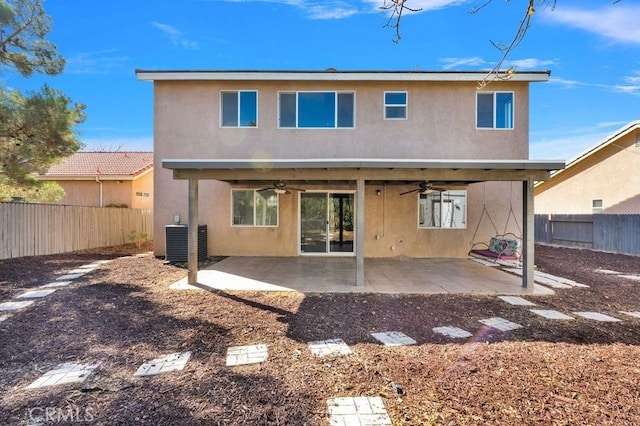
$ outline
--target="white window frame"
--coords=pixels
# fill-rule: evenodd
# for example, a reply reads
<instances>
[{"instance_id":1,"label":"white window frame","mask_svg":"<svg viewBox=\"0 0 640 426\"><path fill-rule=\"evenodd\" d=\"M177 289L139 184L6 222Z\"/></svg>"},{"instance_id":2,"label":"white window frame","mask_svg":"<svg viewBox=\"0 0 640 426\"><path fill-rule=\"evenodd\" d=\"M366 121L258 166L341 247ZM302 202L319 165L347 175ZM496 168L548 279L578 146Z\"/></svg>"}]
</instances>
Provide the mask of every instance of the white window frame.
<instances>
[{"instance_id":1,"label":"white window frame","mask_svg":"<svg viewBox=\"0 0 640 426\"><path fill-rule=\"evenodd\" d=\"M475 124L477 130L488 130L509 131L513 131L515 128L515 113L516 97L515 92L511 91L495 91L491 92L487 91L480 91L476 92L475 101ZM510 119L511 123L511 127L496 127L497 119L498 116L497 111L497 104L496 99L498 94L511 94L512 98L511 115ZM478 124L478 100L480 95L493 95L493 120L492 127L479 127Z\"/></svg>"},{"instance_id":2,"label":"white window frame","mask_svg":"<svg viewBox=\"0 0 640 426\"><path fill-rule=\"evenodd\" d=\"M351 130L356 128L356 107L357 103L355 90L311 90L289 91L278 91L278 122L277 124L279 129L289 129L312 130ZM299 127L299 93L335 93L335 111L334 113L335 127ZM296 100L296 125L293 127L285 127L281 126L281 94L295 94ZM353 127L342 127L338 126L338 102L339 94L349 94L353 95Z\"/></svg>"},{"instance_id":3,"label":"white window frame","mask_svg":"<svg viewBox=\"0 0 640 426\"><path fill-rule=\"evenodd\" d=\"M250 227L271 228L275 228L279 226L279 194L275 193L276 197L276 223L273 225L262 225L256 224L256 214L257 204L256 199L261 190L253 188L232 188L230 194L230 221L232 227L243 227L245 228ZM234 223L234 202L233 193L237 191L239 192L241 191L245 192L249 191L253 191L253 224L238 224Z\"/></svg>"},{"instance_id":4,"label":"white window frame","mask_svg":"<svg viewBox=\"0 0 640 426\"><path fill-rule=\"evenodd\" d=\"M452 190L439 192L440 198L440 218L441 226L428 226L421 224L420 218L422 213L421 204L421 195L425 195L418 193L417 202L417 225L418 229L430 229L453 230L462 230L467 229L468 200L468 191L466 190ZM458 193L464 193L464 203L462 207L462 222L461 226L452 227L446 226L442 226L442 220L445 203L443 201L449 192ZM426 195L435 195L433 193Z\"/></svg>"},{"instance_id":5,"label":"white window frame","mask_svg":"<svg viewBox=\"0 0 640 426\"><path fill-rule=\"evenodd\" d=\"M246 129L254 128L258 128L259 120L258 121L259 113L259 94L258 90L243 89L241 90L225 90L220 90L219 103L219 124L220 128L248 128ZM241 93L255 93L256 97L256 115L255 126L245 125L241 125ZM237 96L238 107L237 110L237 125L232 126L223 124L223 93L235 93Z\"/></svg>"},{"instance_id":6,"label":"white window frame","mask_svg":"<svg viewBox=\"0 0 640 426\"><path fill-rule=\"evenodd\" d=\"M383 95L383 103L384 107L383 110L384 120L408 120L408 91L385 91ZM387 104L386 99L387 94L405 94L405 104ZM387 108L399 108L403 106L405 112L404 117L387 117Z\"/></svg>"}]
</instances>

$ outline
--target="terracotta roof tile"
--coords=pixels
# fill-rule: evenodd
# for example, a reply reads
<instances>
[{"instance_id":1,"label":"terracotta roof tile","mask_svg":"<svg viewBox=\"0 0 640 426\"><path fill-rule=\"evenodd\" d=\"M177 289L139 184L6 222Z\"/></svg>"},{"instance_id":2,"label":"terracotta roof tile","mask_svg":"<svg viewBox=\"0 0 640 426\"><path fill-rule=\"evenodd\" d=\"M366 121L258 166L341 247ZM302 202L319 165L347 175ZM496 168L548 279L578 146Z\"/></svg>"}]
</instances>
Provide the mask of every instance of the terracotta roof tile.
<instances>
[{"instance_id":1,"label":"terracotta roof tile","mask_svg":"<svg viewBox=\"0 0 640 426\"><path fill-rule=\"evenodd\" d=\"M135 176L153 167L153 152L78 152L71 156L66 158L60 163L53 166L40 176L77 176L88 175L92 176L99 175L126 175Z\"/></svg>"}]
</instances>

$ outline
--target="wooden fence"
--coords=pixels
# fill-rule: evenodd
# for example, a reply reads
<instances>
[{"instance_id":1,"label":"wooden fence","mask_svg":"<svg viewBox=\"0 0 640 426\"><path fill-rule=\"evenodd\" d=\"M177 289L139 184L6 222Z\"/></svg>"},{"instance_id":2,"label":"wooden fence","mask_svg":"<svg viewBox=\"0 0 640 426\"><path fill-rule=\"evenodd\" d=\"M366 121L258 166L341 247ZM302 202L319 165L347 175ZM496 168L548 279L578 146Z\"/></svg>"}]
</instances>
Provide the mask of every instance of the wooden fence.
<instances>
[{"instance_id":1,"label":"wooden fence","mask_svg":"<svg viewBox=\"0 0 640 426\"><path fill-rule=\"evenodd\" d=\"M640 214L606 214L584 215L545 215L537 214L535 218L535 242L576 247L581 247L604 251L631 254L640 254Z\"/></svg>"},{"instance_id":2,"label":"wooden fence","mask_svg":"<svg viewBox=\"0 0 640 426\"><path fill-rule=\"evenodd\" d=\"M0 259L39 255L62 253L86 249L119 245L131 242L130 236L133 230L138 234L147 233L147 239L153 239L153 215L152 210L39 204L22 203L0 203Z\"/></svg>"}]
</instances>

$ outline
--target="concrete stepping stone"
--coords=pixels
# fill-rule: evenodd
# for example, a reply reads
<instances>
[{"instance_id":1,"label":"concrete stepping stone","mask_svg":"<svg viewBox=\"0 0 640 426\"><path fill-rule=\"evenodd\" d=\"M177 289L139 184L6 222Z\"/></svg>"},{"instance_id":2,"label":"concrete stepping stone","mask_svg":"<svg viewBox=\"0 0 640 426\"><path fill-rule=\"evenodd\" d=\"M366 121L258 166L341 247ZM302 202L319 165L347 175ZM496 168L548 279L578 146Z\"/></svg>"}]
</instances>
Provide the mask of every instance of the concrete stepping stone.
<instances>
[{"instance_id":1,"label":"concrete stepping stone","mask_svg":"<svg viewBox=\"0 0 640 426\"><path fill-rule=\"evenodd\" d=\"M638 318L640 318L640 312L638 311L619 311L622 313L626 315Z\"/></svg>"},{"instance_id":2,"label":"concrete stepping stone","mask_svg":"<svg viewBox=\"0 0 640 426\"><path fill-rule=\"evenodd\" d=\"M327 400L327 404L329 413L329 426L363 425L372 426L381 426L392 425L392 422L387 412L381 397L340 397Z\"/></svg>"},{"instance_id":3,"label":"concrete stepping stone","mask_svg":"<svg viewBox=\"0 0 640 426\"><path fill-rule=\"evenodd\" d=\"M587 319L590 319L603 322L619 322L622 320L601 313L595 312L573 312L574 314Z\"/></svg>"},{"instance_id":4,"label":"concrete stepping stone","mask_svg":"<svg viewBox=\"0 0 640 426\"><path fill-rule=\"evenodd\" d=\"M182 371L185 367L191 355L190 351L180 353L174 353L163 356L144 363L142 364L134 374L134 376L144 376L155 375L175 371Z\"/></svg>"},{"instance_id":5,"label":"concrete stepping stone","mask_svg":"<svg viewBox=\"0 0 640 426\"><path fill-rule=\"evenodd\" d=\"M383 332L371 333L371 336L382 343L386 346L394 346L409 345L413 345L417 343L414 339L408 336L401 332L393 331Z\"/></svg>"},{"instance_id":6,"label":"concrete stepping stone","mask_svg":"<svg viewBox=\"0 0 640 426\"><path fill-rule=\"evenodd\" d=\"M640 275L618 275L621 277L627 279L636 281L640 281Z\"/></svg>"},{"instance_id":7,"label":"concrete stepping stone","mask_svg":"<svg viewBox=\"0 0 640 426\"><path fill-rule=\"evenodd\" d=\"M66 274L80 274L84 275L92 271L94 269L82 268L78 268L71 270Z\"/></svg>"},{"instance_id":8,"label":"concrete stepping stone","mask_svg":"<svg viewBox=\"0 0 640 426\"><path fill-rule=\"evenodd\" d=\"M73 283L73 281L55 281L38 287L39 289L56 288L65 287Z\"/></svg>"},{"instance_id":9,"label":"concrete stepping stone","mask_svg":"<svg viewBox=\"0 0 640 426\"><path fill-rule=\"evenodd\" d=\"M6 302L0 303L0 311L12 311L24 308L29 306L33 304L35 302L33 301L9 301L11 302Z\"/></svg>"},{"instance_id":10,"label":"concrete stepping stone","mask_svg":"<svg viewBox=\"0 0 640 426\"><path fill-rule=\"evenodd\" d=\"M493 328L497 329L501 331L509 331L517 329L522 328L522 325L509 321L503 318L497 317L493 317L487 319L479 320L479 322Z\"/></svg>"},{"instance_id":11,"label":"concrete stepping stone","mask_svg":"<svg viewBox=\"0 0 640 426\"><path fill-rule=\"evenodd\" d=\"M257 344L259 345L254 345L230 347L227 349L226 366L233 366L253 364L264 362L268 356L267 344Z\"/></svg>"},{"instance_id":12,"label":"concrete stepping stone","mask_svg":"<svg viewBox=\"0 0 640 426\"><path fill-rule=\"evenodd\" d=\"M352 353L352 352L348 345L341 339L330 339L321 341L308 342L309 349L311 350L312 354L318 357L321 357L329 355L348 355Z\"/></svg>"},{"instance_id":13,"label":"concrete stepping stone","mask_svg":"<svg viewBox=\"0 0 640 426\"><path fill-rule=\"evenodd\" d=\"M79 266L77 269L82 270L93 270L101 266L100 264L96 263L90 263L92 264L87 264Z\"/></svg>"},{"instance_id":14,"label":"concrete stepping stone","mask_svg":"<svg viewBox=\"0 0 640 426\"><path fill-rule=\"evenodd\" d=\"M0 315L0 323L1 323L8 319L11 315L6 314L4 315Z\"/></svg>"},{"instance_id":15,"label":"concrete stepping stone","mask_svg":"<svg viewBox=\"0 0 640 426\"><path fill-rule=\"evenodd\" d=\"M73 274L66 274L56 278L56 280L60 281L73 280L74 280L83 276L85 274L83 273L77 273Z\"/></svg>"},{"instance_id":16,"label":"concrete stepping stone","mask_svg":"<svg viewBox=\"0 0 640 426\"><path fill-rule=\"evenodd\" d=\"M47 289L43 290L33 290L25 292L15 297L18 298L30 298L28 299L35 298L43 298L47 296L48 296L56 291L56 289Z\"/></svg>"},{"instance_id":17,"label":"concrete stepping stone","mask_svg":"<svg viewBox=\"0 0 640 426\"><path fill-rule=\"evenodd\" d=\"M72 383L77 383L82 382L87 379L90 374L98 367L99 363L93 364L85 364L65 363L60 365L55 369L49 371L28 386L28 388L37 388Z\"/></svg>"},{"instance_id":18,"label":"concrete stepping stone","mask_svg":"<svg viewBox=\"0 0 640 426\"><path fill-rule=\"evenodd\" d=\"M537 315L541 316L548 319L563 320L574 320L574 318L558 311L552 310L543 310L531 309L530 311Z\"/></svg>"},{"instance_id":19,"label":"concrete stepping stone","mask_svg":"<svg viewBox=\"0 0 640 426\"><path fill-rule=\"evenodd\" d=\"M621 273L619 272L614 270L602 269L596 269L595 272L597 273L611 275L617 275Z\"/></svg>"},{"instance_id":20,"label":"concrete stepping stone","mask_svg":"<svg viewBox=\"0 0 640 426\"><path fill-rule=\"evenodd\" d=\"M498 296L498 298L512 305L523 306L535 306L536 304L530 301L518 296Z\"/></svg>"},{"instance_id":21,"label":"concrete stepping stone","mask_svg":"<svg viewBox=\"0 0 640 426\"><path fill-rule=\"evenodd\" d=\"M436 327L432 329L435 333L437 333L453 338L465 338L472 337L473 334L463 329L457 327L451 326L439 326L441 327Z\"/></svg>"}]
</instances>

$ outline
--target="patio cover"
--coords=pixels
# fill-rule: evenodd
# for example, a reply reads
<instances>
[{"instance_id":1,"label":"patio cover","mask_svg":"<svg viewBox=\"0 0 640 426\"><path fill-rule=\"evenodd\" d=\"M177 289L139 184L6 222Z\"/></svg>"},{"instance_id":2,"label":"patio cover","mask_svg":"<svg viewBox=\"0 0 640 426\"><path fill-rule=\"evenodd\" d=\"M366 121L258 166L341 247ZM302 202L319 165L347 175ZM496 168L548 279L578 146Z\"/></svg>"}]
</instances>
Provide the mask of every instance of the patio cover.
<instances>
[{"instance_id":1,"label":"patio cover","mask_svg":"<svg viewBox=\"0 0 640 426\"><path fill-rule=\"evenodd\" d=\"M174 179L189 180L189 224L198 223L198 180L218 180L236 184L248 184L271 180L275 181L282 180L288 183L307 183L347 182L356 184L356 285L364 286L364 222L365 204L364 193L366 182L384 182L388 184L421 181L441 181L470 183L489 181L520 181L523 185L523 264L522 287L533 289L534 246L534 214L533 187L535 182L549 179L551 171L563 169L566 162L559 160L490 160L466 159L444 160L394 159L162 159L162 167L173 170ZM193 226L189 228L188 247L188 284L197 283L197 227Z\"/></svg>"}]
</instances>

